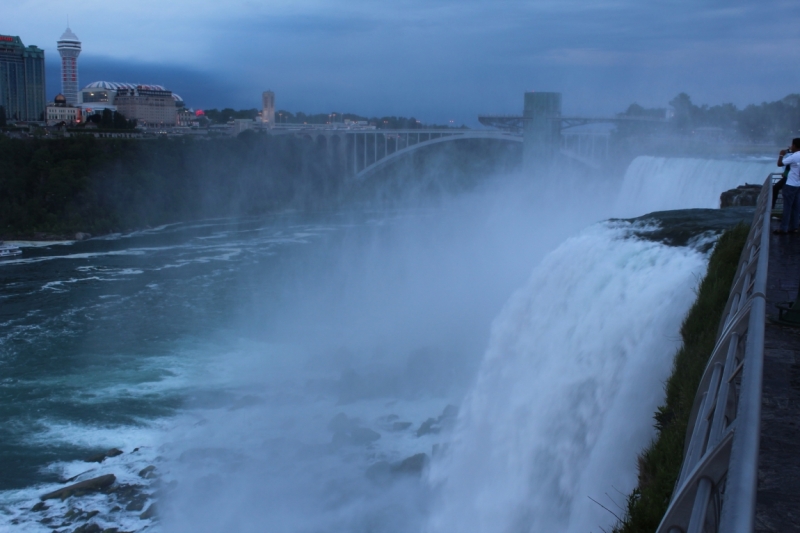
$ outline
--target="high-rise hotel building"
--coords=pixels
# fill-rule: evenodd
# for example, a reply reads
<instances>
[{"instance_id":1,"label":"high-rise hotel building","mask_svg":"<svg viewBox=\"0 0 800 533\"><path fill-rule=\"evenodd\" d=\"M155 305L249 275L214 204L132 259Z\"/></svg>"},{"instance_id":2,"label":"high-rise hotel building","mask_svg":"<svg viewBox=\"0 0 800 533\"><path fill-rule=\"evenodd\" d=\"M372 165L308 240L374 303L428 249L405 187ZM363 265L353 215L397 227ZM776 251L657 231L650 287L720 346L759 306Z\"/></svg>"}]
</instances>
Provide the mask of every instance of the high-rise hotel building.
<instances>
[{"instance_id":1,"label":"high-rise hotel building","mask_svg":"<svg viewBox=\"0 0 800 533\"><path fill-rule=\"evenodd\" d=\"M4 107L6 117L10 120L27 121L43 121L46 103L45 88L45 71L44 50L34 46L25 47L21 40L18 36L0 35L0 106Z\"/></svg>"},{"instance_id":2,"label":"high-rise hotel building","mask_svg":"<svg viewBox=\"0 0 800 533\"><path fill-rule=\"evenodd\" d=\"M69 27L57 42L57 49L61 57L62 90L61 93L65 96L68 105L78 105L78 86L79 88L78 76L77 59L81 52L81 43L78 38Z\"/></svg>"}]
</instances>

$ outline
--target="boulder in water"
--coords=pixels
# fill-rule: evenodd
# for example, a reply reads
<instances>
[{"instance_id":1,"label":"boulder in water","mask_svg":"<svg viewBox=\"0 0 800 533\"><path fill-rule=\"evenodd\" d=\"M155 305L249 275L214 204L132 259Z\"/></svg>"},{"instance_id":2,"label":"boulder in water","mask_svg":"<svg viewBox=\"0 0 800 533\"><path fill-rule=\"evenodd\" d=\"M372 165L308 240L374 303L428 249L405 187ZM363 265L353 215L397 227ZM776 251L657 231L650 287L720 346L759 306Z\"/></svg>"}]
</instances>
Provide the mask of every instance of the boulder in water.
<instances>
[{"instance_id":1,"label":"boulder in water","mask_svg":"<svg viewBox=\"0 0 800 533\"><path fill-rule=\"evenodd\" d=\"M97 523L91 522L93 523L88 523L78 527L72 533L102 533L103 529Z\"/></svg>"},{"instance_id":2,"label":"boulder in water","mask_svg":"<svg viewBox=\"0 0 800 533\"><path fill-rule=\"evenodd\" d=\"M40 500L44 500L57 498L64 499L74 495L80 495L85 493L98 491L112 485L116 480L115 474L108 474L106 475L97 477L74 484L40 496Z\"/></svg>"},{"instance_id":3,"label":"boulder in water","mask_svg":"<svg viewBox=\"0 0 800 533\"><path fill-rule=\"evenodd\" d=\"M416 475L420 475L429 462L428 454L422 453L418 453L403 460L391 466L391 472L397 474Z\"/></svg>"},{"instance_id":4,"label":"boulder in water","mask_svg":"<svg viewBox=\"0 0 800 533\"><path fill-rule=\"evenodd\" d=\"M757 202L762 186L753 184L745 184L733 189L723 192L720 197L720 208L748 206L756 206Z\"/></svg>"},{"instance_id":5,"label":"boulder in water","mask_svg":"<svg viewBox=\"0 0 800 533\"><path fill-rule=\"evenodd\" d=\"M140 519L144 520L152 518L156 516L156 505L155 503L148 506L148 507L144 512L140 514Z\"/></svg>"},{"instance_id":6,"label":"boulder in water","mask_svg":"<svg viewBox=\"0 0 800 533\"><path fill-rule=\"evenodd\" d=\"M440 416L435 419L431 417L421 424L416 433L417 437L420 437L427 434L438 434L443 429L452 427L455 423L458 413L458 406L447 405Z\"/></svg>"},{"instance_id":7,"label":"boulder in water","mask_svg":"<svg viewBox=\"0 0 800 533\"><path fill-rule=\"evenodd\" d=\"M116 448L111 449L106 451L89 457L83 460L86 462L94 462L101 463L107 458L115 457L124 453L120 450Z\"/></svg>"},{"instance_id":8,"label":"boulder in water","mask_svg":"<svg viewBox=\"0 0 800 533\"><path fill-rule=\"evenodd\" d=\"M328 424L328 429L334 432L331 443L335 448L344 445L367 445L377 440L381 437L380 433L368 428L361 426L358 418L350 418L343 413L339 413Z\"/></svg>"},{"instance_id":9,"label":"boulder in water","mask_svg":"<svg viewBox=\"0 0 800 533\"><path fill-rule=\"evenodd\" d=\"M150 465L142 469L138 474L139 476L145 479L149 479L155 477L155 466L151 465Z\"/></svg>"}]
</instances>

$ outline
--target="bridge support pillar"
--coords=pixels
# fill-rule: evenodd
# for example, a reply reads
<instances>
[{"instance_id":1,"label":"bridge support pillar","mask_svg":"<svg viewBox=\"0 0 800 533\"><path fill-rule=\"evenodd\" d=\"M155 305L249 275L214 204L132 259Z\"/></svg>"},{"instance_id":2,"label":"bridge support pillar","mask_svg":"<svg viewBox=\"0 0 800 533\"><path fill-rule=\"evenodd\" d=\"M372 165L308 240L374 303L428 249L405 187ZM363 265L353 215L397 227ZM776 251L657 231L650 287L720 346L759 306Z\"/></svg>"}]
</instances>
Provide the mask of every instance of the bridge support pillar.
<instances>
[{"instance_id":1,"label":"bridge support pillar","mask_svg":"<svg viewBox=\"0 0 800 533\"><path fill-rule=\"evenodd\" d=\"M543 178L554 163L560 147L561 141L560 122L562 97L561 93L551 92L526 92L524 96L524 108L523 115L524 123L523 164L525 171L537 178Z\"/></svg>"}]
</instances>

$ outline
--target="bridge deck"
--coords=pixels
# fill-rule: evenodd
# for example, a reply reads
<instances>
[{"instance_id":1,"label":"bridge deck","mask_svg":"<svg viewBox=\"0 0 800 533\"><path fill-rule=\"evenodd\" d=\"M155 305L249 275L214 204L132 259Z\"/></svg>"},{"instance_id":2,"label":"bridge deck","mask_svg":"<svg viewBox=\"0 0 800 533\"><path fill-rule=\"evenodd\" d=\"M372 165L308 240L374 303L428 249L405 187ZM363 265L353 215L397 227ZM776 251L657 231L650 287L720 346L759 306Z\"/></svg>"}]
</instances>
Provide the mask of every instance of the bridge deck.
<instances>
[{"instance_id":1,"label":"bridge deck","mask_svg":"<svg viewBox=\"0 0 800 533\"><path fill-rule=\"evenodd\" d=\"M760 445L755 532L800 532L800 329L767 323L765 334L765 344ZM778 236L772 234L770 244L767 289L767 315L777 316L776 303L795 300L800 282L800 235ZM772 230L777 228L777 221L772 221Z\"/></svg>"}]
</instances>

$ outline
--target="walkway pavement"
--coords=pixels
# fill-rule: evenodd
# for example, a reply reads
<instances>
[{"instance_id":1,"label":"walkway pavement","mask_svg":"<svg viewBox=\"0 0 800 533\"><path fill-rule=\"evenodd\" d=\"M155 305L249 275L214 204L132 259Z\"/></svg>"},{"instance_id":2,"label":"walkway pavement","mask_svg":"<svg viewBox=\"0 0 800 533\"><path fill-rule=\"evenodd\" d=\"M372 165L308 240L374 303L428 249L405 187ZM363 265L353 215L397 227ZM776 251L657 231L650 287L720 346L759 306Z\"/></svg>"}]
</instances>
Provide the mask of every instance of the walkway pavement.
<instances>
[{"instance_id":1,"label":"walkway pavement","mask_svg":"<svg viewBox=\"0 0 800 533\"><path fill-rule=\"evenodd\" d=\"M800 532L800 328L776 325L766 321L762 404L761 433L755 532L760 533L777 533ZM786 236L771 235L767 288L767 315L778 317L776 303L796 300L800 283L800 234ZM778 229L777 221L772 220L772 229Z\"/></svg>"}]
</instances>

